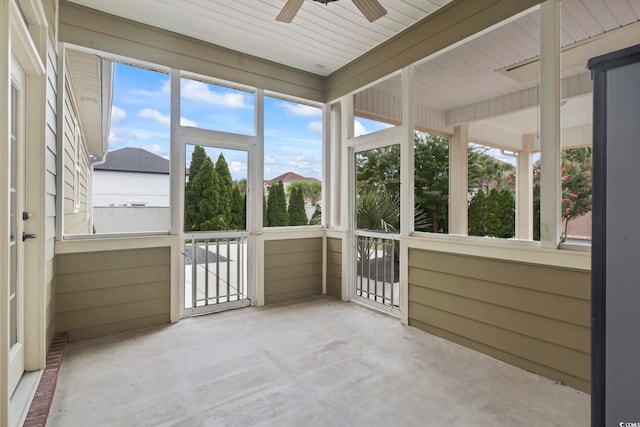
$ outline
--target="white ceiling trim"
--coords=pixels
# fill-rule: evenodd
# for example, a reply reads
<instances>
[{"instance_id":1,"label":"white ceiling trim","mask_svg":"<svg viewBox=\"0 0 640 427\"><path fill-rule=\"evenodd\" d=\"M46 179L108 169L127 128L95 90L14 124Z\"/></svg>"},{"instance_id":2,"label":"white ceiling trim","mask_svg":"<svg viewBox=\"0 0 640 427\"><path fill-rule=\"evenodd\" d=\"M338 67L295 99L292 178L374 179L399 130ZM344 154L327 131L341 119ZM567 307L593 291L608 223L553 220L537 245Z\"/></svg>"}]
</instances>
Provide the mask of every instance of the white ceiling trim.
<instances>
[{"instance_id":1,"label":"white ceiling trim","mask_svg":"<svg viewBox=\"0 0 640 427\"><path fill-rule=\"evenodd\" d=\"M451 110L446 112L446 126L454 126L458 124L480 121L506 114L539 106L538 91L538 86L519 91L506 95L483 101ZM587 94L592 92L592 81L589 73L584 73L576 76L568 77L562 80L561 84L562 92L562 98L566 99Z\"/></svg>"}]
</instances>

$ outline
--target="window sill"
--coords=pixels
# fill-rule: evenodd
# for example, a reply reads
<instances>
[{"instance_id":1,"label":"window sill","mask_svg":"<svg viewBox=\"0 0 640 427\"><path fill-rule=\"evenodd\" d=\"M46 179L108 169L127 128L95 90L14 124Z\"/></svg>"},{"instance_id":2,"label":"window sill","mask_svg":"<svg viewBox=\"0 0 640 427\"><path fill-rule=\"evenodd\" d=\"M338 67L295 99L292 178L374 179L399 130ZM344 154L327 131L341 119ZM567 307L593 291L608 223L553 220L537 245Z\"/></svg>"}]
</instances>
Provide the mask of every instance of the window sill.
<instances>
[{"instance_id":1,"label":"window sill","mask_svg":"<svg viewBox=\"0 0 640 427\"><path fill-rule=\"evenodd\" d=\"M414 233L405 239L408 248L486 258L522 263L543 265L587 271L591 269L591 253L581 248L573 248L580 245L574 245L570 248L561 247L557 249L541 248L540 242L532 241L499 239L456 235L442 235L426 233Z\"/></svg>"},{"instance_id":2,"label":"window sill","mask_svg":"<svg viewBox=\"0 0 640 427\"><path fill-rule=\"evenodd\" d=\"M55 246L55 253L56 255L86 252L94 252L133 249L160 247L166 247L171 246L171 236L166 232L163 234L129 234L107 235L78 235L71 238L65 237L66 240L56 241Z\"/></svg>"}]
</instances>

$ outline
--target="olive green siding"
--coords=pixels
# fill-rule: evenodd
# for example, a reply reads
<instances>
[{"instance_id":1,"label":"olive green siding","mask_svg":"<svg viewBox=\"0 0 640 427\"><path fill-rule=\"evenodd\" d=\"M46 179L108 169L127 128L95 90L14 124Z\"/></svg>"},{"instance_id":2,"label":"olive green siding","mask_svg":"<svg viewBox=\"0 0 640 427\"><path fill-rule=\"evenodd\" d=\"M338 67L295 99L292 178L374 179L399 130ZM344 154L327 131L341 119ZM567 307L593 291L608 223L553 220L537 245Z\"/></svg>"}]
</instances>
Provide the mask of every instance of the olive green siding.
<instances>
[{"instance_id":1,"label":"olive green siding","mask_svg":"<svg viewBox=\"0 0 640 427\"><path fill-rule=\"evenodd\" d=\"M156 325L170 323L170 247L151 248L56 255L56 327L58 332L69 332L69 339L73 341Z\"/></svg>"},{"instance_id":2,"label":"olive green siding","mask_svg":"<svg viewBox=\"0 0 640 427\"><path fill-rule=\"evenodd\" d=\"M322 294L322 237L316 238L294 239L266 241L264 251L264 292L265 304L271 304L308 296Z\"/></svg>"},{"instance_id":3,"label":"olive green siding","mask_svg":"<svg viewBox=\"0 0 640 427\"><path fill-rule=\"evenodd\" d=\"M590 272L537 265L409 249L409 324L434 334L485 353L519 367L561 382L585 392L590 391Z\"/></svg>"},{"instance_id":4,"label":"olive green siding","mask_svg":"<svg viewBox=\"0 0 640 427\"><path fill-rule=\"evenodd\" d=\"M338 238L327 238L326 256L327 260L326 265L327 270L326 277L326 294L341 299L342 297L342 241Z\"/></svg>"}]
</instances>

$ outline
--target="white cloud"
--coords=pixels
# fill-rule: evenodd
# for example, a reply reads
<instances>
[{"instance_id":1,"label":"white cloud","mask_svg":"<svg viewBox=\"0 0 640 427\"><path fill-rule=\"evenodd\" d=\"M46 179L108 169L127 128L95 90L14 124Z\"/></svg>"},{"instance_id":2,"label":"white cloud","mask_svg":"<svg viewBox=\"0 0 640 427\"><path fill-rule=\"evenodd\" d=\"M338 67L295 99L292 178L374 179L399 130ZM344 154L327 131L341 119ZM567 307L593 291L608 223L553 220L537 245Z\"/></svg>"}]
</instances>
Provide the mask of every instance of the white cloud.
<instances>
[{"instance_id":1,"label":"white cloud","mask_svg":"<svg viewBox=\"0 0 640 427\"><path fill-rule=\"evenodd\" d=\"M161 89L161 93L166 94L170 94L171 86L171 80L169 79L164 81L162 86Z\"/></svg>"},{"instance_id":2,"label":"white cloud","mask_svg":"<svg viewBox=\"0 0 640 427\"><path fill-rule=\"evenodd\" d=\"M356 120L354 122L354 137L360 136L369 133L369 132L360 121Z\"/></svg>"},{"instance_id":3,"label":"white cloud","mask_svg":"<svg viewBox=\"0 0 640 427\"><path fill-rule=\"evenodd\" d=\"M268 155L266 153L264 156L264 163L267 164L272 164L276 163L276 160Z\"/></svg>"},{"instance_id":4,"label":"white cloud","mask_svg":"<svg viewBox=\"0 0 640 427\"><path fill-rule=\"evenodd\" d=\"M125 121L126 116L126 112L122 109L114 105L112 105L111 116L111 125L117 125Z\"/></svg>"},{"instance_id":5,"label":"white cloud","mask_svg":"<svg viewBox=\"0 0 640 427\"><path fill-rule=\"evenodd\" d=\"M321 133L322 133L323 129L323 125L322 121L310 121L308 125L308 130L312 132Z\"/></svg>"},{"instance_id":6,"label":"white cloud","mask_svg":"<svg viewBox=\"0 0 640 427\"><path fill-rule=\"evenodd\" d=\"M322 110L319 108L313 107L306 105L302 104L280 103L281 107L285 109L289 113L296 116L307 117L311 117L315 118L318 117L322 117Z\"/></svg>"},{"instance_id":7,"label":"white cloud","mask_svg":"<svg viewBox=\"0 0 640 427\"><path fill-rule=\"evenodd\" d=\"M115 130L111 130L109 136L109 143L110 149L116 148L131 144L134 141L138 140L138 135L135 131L128 129L119 129Z\"/></svg>"},{"instance_id":8,"label":"white cloud","mask_svg":"<svg viewBox=\"0 0 640 427\"><path fill-rule=\"evenodd\" d=\"M183 79L181 85L181 96L192 101L199 102L231 108L245 108L246 106L244 96L240 93L222 93L211 90L209 86L202 82L187 79Z\"/></svg>"},{"instance_id":9,"label":"white cloud","mask_svg":"<svg viewBox=\"0 0 640 427\"><path fill-rule=\"evenodd\" d=\"M180 119L180 123L182 126L195 127L197 126L196 122L192 120L190 120L184 117L181 117Z\"/></svg>"},{"instance_id":10,"label":"white cloud","mask_svg":"<svg viewBox=\"0 0 640 427\"><path fill-rule=\"evenodd\" d=\"M231 161L229 165L229 168L233 175L234 174L246 173L247 169L246 164L243 163L238 161Z\"/></svg>"},{"instance_id":11,"label":"white cloud","mask_svg":"<svg viewBox=\"0 0 640 427\"><path fill-rule=\"evenodd\" d=\"M159 124L166 127L170 127L170 118L169 114L164 115L158 111L149 108L145 108L138 112L138 117L139 117L156 121Z\"/></svg>"},{"instance_id":12,"label":"white cloud","mask_svg":"<svg viewBox=\"0 0 640 427\"><path fill-rule=\"evenodd\" d=\"M138 112L138 117L153 120L157 123L165 127L170 127L170 114L165 115L156 110L146 108ZM196 127L196 122L183 117L181 117L180 122L182 126Z\"/></svg>"},{"instance_id":13,"label":"white cloud","mask_svg":"<svg viewBox=\"0 0 640 427\"><path fill-rule=\"evenodd\" d=\"M484 153L496 159L510 164L514 166L515 166L516 162L516 158L514 156L510 156L504 155L502 154L501 150L492 148L487 150Z\"/></svg>"},{"instance_id":14,"label":"white cloud","mask_svg":"<svg viewBox=\"0 0 640 427\"><path fill-rule=\"evenodd\" d=\"M151 145L146 145L142 147L145 150L163 157L168 158L168 153L165 148L158 144L153 144Z\"/></svg>"}]
</instances>

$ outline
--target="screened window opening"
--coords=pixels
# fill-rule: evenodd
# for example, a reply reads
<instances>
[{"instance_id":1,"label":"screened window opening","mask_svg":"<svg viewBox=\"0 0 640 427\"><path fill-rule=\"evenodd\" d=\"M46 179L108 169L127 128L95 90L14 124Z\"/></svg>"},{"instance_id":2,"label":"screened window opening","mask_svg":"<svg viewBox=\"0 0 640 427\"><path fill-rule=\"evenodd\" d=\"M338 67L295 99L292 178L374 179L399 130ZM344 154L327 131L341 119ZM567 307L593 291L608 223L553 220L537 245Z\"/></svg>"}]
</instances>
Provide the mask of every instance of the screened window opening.
<instances>
[{"instance_id":1,"label":"screened window opening","mask_svg":"<svg viewBox=\"0 0 640 427\"><path fill-rule=\"evenodd\" d=\"M516 188L516 157L501 150L477 144L471 143L468 148L468 184L469 188L468 201L468 235L473 236L482 236L502 238L515 238Z\"/></svg>"},{"instance_id":2,"label":"screened window opening","mask_svg":"<svg viewBox=\"0 0 640 427\"><path fill-rule=\"evenodd\" d=\"M322 152L323 130L323 111L319 107L270 96L266 96L264 102L265 107L264 166L263 227L275 227L320 225L322 212Z\"/></svg>"}]
</instances>

